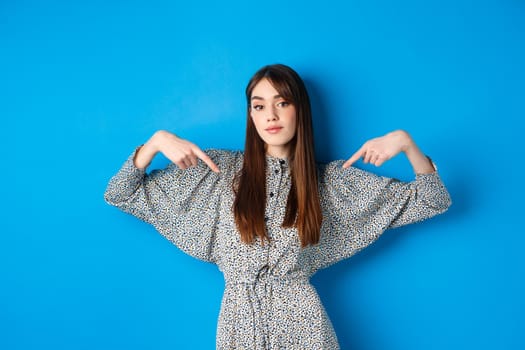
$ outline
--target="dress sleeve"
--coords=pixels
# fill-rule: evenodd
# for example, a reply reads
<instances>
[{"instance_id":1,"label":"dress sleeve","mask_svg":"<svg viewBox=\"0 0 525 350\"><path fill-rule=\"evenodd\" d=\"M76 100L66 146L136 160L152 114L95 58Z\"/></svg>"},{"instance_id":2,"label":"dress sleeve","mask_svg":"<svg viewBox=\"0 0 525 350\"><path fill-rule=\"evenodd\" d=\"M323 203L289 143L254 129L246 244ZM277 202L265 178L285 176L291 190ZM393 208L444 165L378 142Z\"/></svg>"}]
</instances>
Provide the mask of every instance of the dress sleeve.
<instances>
[{"instance_id":1,"label":"dress sleeve","mask_svg":"<svg viewBox=\"0 0 525 350\"><path fill-rule=\"evenodd\" d=\"M212 262L216 261L214 245L219 215L222 190L224 183L223 173L227 173L234 157L234 152L214 150L205 151L220 169L225 171L218 174L214 172L203 162L199 160L198 166L184 170L179 169L176 165L172 164L161 170L155 170L148 174L143 170L136 167L133 161L136 151L130 156L119 171L111 178L104 195L106 202L152 225L164 236L186 253L201 260Z\"/></svg>"},{"instance_id":2,"label":"dress sleeve","mask_svg":"<svg viewBox=\"0 0 525 350\"><path fill-rule=\"evenodd\" d=\"M396 227L424 220L446 211L451 203L449 194L437 173L425 174L418 174L412 182L402 182L396 179L378 176L369 172L352 167L346 169L342 168L343 161L336 161L329 164L320 169L320 196L323 213L323 219L320 242L316 248L316 255L313 259L313 270L325 267L351 256L372 243L388 228Z\"/></svg>"}]
</instances>

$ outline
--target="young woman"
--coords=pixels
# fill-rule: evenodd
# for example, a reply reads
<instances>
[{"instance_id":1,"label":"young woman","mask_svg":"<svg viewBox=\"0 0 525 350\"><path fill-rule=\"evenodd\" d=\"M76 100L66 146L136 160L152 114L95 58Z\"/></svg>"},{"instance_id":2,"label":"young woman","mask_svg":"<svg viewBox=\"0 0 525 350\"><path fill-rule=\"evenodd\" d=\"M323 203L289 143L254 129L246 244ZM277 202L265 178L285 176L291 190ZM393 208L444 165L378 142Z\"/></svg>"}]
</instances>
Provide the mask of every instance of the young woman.
<instances>
[{"instance_id":1,"label":"young woman","mask_svg":"<svg viewBox=\"0 0 525 350\"><path fill-rule=\"evenodd\" d=\"M109 183L105 195L107 202L153 225L157 230L185 252L199 259L215 263L224 274L226 284L217 329L217 349L338 349L339 345L331 323L309 279L316 271L349 257L376 240L386 229L422 220L443 212L450 206L450 198L431 161L419 149L406 131L395 131L367 142L348 160L319 165L315 162L310 102L304 83L294 70L284 65L272 65L261 68L252 78L246 88L247 106L247 132L244 152L217 150L202 151L198 146L166 131L159 131L133 153ZM374 175L351 166L359 158L377 166L400 153L405 153L416 175L413 182L403 182ZM145 172L153 157L160 152L174 163L164 169Z\"/></svg>"}]
</instances>

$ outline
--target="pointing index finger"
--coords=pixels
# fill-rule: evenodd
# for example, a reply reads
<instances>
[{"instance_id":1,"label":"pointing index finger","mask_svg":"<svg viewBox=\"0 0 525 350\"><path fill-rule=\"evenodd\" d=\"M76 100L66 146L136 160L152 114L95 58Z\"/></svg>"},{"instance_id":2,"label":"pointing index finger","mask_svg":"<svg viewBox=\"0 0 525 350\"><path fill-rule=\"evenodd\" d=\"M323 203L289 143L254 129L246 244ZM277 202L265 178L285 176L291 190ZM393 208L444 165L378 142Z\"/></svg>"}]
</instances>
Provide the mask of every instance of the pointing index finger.
<instances>
[{"instance_id":1,"label":"pointing index finger","mask_svg":"<svg viewBox=\"0 0 525 350\"><path fill-rule=\"evenodd\" d=\"M349 167L359 159L364 153L364 149L362 146L358 151L353 154L350 159L349 159L343 164L343 168L347 168Z\"/></svg>"},{"instance_id":2,"label":"pointing index finger","mask_svg":"<svg viewBox=\"0 0 525 350\"><path fill-rule=\"evenodd\" d=\"M217 173L221 172L220 171L220 169L218 167L212 160L208 155L198 148L195 151L195 153L199 159L200 159L205 162L211 170Z\"/></svg>"}]
</instances>

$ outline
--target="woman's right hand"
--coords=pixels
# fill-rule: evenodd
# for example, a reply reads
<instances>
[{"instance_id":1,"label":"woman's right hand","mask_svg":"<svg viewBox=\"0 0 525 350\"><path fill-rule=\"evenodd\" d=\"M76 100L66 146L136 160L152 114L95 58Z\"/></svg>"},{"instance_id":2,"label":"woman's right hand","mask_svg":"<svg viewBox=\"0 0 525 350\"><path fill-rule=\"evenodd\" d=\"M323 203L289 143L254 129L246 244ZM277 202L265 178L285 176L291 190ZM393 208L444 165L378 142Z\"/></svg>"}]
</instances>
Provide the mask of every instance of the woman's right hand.
<instances>
[{"instance_id":1,"label":"woman's right hand","mask_svg":"<svg viewBox=\"0 0 525 350\"><path fill-rule=\"evenodd\" d=\"M185 169L196 166L199 158L209 166L211 170L218 173L220 168L196 145L186 140L182 139L167 131L161 130L155 133L139 150L136 155L134 161L136 167L142 169L146 168L157 153L160 152L167 158L174 163L181 169Z\"/></svg>"}]
</instances>

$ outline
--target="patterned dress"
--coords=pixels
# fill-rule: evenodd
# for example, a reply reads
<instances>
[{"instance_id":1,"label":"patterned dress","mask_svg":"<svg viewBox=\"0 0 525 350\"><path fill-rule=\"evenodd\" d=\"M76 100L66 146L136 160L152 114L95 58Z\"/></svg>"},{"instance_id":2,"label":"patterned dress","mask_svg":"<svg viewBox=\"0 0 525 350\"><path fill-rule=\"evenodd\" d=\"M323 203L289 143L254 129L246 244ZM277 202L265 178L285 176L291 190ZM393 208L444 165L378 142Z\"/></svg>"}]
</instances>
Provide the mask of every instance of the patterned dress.
<instances>
[{"instance_id":1,"label":"patterned dress","mask_svg":"<svg viewBox=\"0 0 525 350\"><path fill-rule=\"evenodd\" d=\"M451 203L449 195L437 173L417 175L413 182L403 182L375 175L353 167L342 169L343 160L319 166L319 190L323 219L319 244L301 249L296 229L282 227L291 180L287 161L267 156L267 194L266 221L270 243L261 244L259 238L251 245L242 243L235 225L232 209L234 194L232 186L235 175L242 167L243 153L208 149L207 153L220 168L221 173L213 173L201 160L197 167L181 170L173 164L162 170L155 170L148 174L134 166L132 154L110 181L104 196L107 202L153 225L158 231L182 250L193 257L216 264L225 277L225 287L217 329L216 346L218 350L233 349L259 350L268 349L339 349L335 332L316 291L308 280L316 271L349 257L373 242L388 228L407 224L428 218L445 211Z\"/></svg>"}]
</instances>

